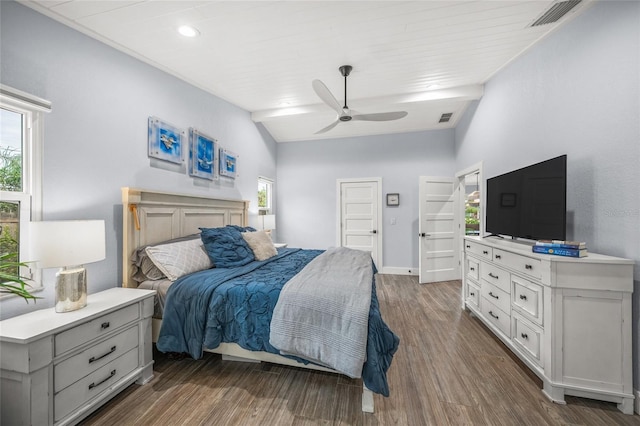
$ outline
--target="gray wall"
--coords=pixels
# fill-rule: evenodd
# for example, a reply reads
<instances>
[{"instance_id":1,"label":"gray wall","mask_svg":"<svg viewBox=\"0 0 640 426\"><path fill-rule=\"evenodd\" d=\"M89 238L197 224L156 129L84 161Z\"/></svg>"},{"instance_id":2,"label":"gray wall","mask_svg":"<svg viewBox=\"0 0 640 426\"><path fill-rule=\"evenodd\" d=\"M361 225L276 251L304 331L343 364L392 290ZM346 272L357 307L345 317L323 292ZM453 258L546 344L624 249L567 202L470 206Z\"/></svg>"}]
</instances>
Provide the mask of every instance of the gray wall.
<instances>
[{"instance_id":1,"label":"gray wall","mask_svg":"<svg viewBox=\"0 0 640 426\"><path fill-rule=\"evenodd\" d=\"M442 176L453 176L455 172L453 130L434 131L352 138L286 143L278 144L278 213L277 217L279 238L292 246L314 248L325 248L336 245L337 209L336 179L381 177L383 198L389 192L400 194L400 207L387 207L383 199L383 266L416 270L418 265L418 179L419 175ZM396 225L390 225L390 218L396 218Z\"/></svg>"},{"instance_id":2,"label":"gray wall","mask_svg":"<svg viewBox=\"0 0 640 426\"><path fill-rule=\"evenodd\" d=\"M470 109L456 130L456 157L459 169L483 158L485 178L562 154L568 154L567 198L569 223L568 238L586 241L590 251L636 260L633 324L634 342L634 388L640 389L640 314L640 200L638 188L640 175L640 2L607 1L598 3L503 70L486 84L484 97Z\"/></svg>"},{"instance_id":3,"label":"gray wall","mask_svg":"<svg viewBox=\"0 0 640 426\"><path fill-rule=\"evenodd\" d=\"M259 175L276 178L276 144L268 134L251 121L249 113L25 7L13 2L1 1L0 6L0 75L2 83L51 101L53 110L45 119L43 190L43 215L45 220L68 219L104 219L106 223L107 258L103 261L87 265L90 293L121 285L121 187L126 186L223 197L249 199L254 209L257 204L257 179ZM151 114L182 128L195 127L219 140L219 144L239 154L239 178L234 182L211 183L189 177L185 172L179 173L152 166L147 154L147 118ZM5 318L33 309L53 306L53 270L45 270L45 300L27 306L22 298L1 301L0 317Z\"/></svg>"}]
</instances>

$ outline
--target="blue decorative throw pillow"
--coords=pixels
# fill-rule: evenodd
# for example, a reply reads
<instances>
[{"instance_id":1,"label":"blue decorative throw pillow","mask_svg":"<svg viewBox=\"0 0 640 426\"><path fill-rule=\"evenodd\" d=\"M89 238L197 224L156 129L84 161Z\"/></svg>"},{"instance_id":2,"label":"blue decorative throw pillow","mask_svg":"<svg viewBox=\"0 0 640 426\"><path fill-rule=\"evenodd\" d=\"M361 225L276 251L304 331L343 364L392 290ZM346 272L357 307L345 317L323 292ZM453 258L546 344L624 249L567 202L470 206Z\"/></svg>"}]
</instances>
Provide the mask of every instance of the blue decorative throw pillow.
<instances>
[{"instance_id":1,"label":"blue decorative throw pillow","mask_svg":"<svg viewBox=\"0 0 640 426\"><path fill-rule=\"evenodd\" d=\"M247 264L254 260L254 254L246 242L242 237L241 232L233 226L229 226L222 228L200 228L202 242L209 257L217 268L225 268L242 266Z\"/></svg>"},{"instance_id":2,"label":"blue decorative throw pillow","mask_svg":"<svg viewBox=\"0 0 640 426\"><path fill-rule=\"evenodd\" d=\"M244 227L236 225L226 225L226 227L230 227L236 229L241 232L256 232L256 229L250 226Z\"/></svg>"}]
</instances>

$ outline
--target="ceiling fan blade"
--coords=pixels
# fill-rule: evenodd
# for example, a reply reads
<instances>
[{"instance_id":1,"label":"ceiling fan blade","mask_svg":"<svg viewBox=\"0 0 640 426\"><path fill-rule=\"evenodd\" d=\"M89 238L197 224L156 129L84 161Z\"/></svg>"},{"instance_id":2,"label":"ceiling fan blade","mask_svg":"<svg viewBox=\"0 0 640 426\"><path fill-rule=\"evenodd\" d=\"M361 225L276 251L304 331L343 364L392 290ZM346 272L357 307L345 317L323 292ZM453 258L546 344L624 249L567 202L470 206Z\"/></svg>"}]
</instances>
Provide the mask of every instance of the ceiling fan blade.
<instances>
[{"instance_id":1,"label":"ceiling fan blade","mask_svg":"<svg viewBox=\"0 0 640 426\"><path fill-rule=\"evenodd\" d=\"M326 132L334 128L340 121L338 118L337 120L328 126L314 133L317 134L321 134Z\"/></svg>"},{"instance_id":2,"label":"ceiling fan blade","mask_svg":"<svg viewBox=\"0 0 640 426\"><path fill-rule=\"evenodd\" d=\"M395 112L376 113L368 114L356 114L352 116L352 120L367 121L390 121L400 119L408 115L407 111L397 111Z\"/></svg>"},{"instance_id":3,"label":"ceiling fan blade","mask_svg":"<svg viewBox=\"0 0 640 426\"><path fill-rule=\"evenodd\" d=\"M312 86L318 97L330 107L340 114L342 113L342 107L336 99L322 81L316 79L312 81Z\"/></svg>"}]
</instances>

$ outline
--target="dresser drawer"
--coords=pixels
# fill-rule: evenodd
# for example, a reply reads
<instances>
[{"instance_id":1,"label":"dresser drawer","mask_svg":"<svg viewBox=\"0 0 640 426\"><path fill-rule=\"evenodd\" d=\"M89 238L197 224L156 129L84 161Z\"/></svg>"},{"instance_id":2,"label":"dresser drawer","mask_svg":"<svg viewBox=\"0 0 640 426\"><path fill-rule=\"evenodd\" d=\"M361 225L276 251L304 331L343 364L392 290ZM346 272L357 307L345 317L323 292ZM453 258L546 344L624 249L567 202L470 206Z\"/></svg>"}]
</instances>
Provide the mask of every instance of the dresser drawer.
<instances>
[{"instance_id":1,"label":"dresser drawer","mask_svg":"<svg viewBox=\"0 0 640 426\"><path fill-rule=\"evenodd\" d=\"M541 260L497 249L493 249L493 260L495 264L507 266L521 273L536 279L541 279Z\"/></svg>"},{"instance_id":2,"label":"dresser drawer","mask_svg":"<svg viewBox=\"0 0 640 426\"><path fill-rule=\"evenodd\" d=\"M499 308L504 312L510 312L510 295L502 290L496 286L484 282L481 288L481 293L484 298L488 300Z\"/></svg>"},{"instance_id":3,"label":"dresser drawer","mask_svg":"<svg viewBox=\"0 0 640 426\"><path fill-rule=\"evenodd\" d=\"M492 248L476 242L465 240L464 245L465 243L465 251L472 254L482 257L488 260L492 260Z\"/></svg>"},{"instance_id":4,"label":"dresser drawer","mask_svg":"<svg viewBox=\"0 0 640 426\"><path fill-rule=\"evenodd\" d=\"M469 278L474 280L477 282L479 279L479 263L471 258L467 258L467 269L466 273Z\"/></svg>"},{"instance_id":5,"label":"dresser drawer","mask_svg":"<svg viewBox=\"0 0 640 426\"><path fill-rule=\"evenodd\" d=\"M508 294L512 293L510 289L511 285L510 279L511 275L510 273L491 264L486 262L481 262L481 277L486 281L496 286Z\"/></svg>"},{"instance_id":6,"label":"dresser drawer","mask_svg":"<svg viewBox=\"0 0 640 426\"><path fill-rule=\"evenodd\" d=\"M514 313L512 319L512 328L513 332L512 341L516 347L517 347L530 359L538 365L542 367L541 349L542 339L542 329L529 322L516 313Z\"/></svg>"},{"instance_id":7,"label":"dresser drawer","mask_svg":"<svg viewBox=\"0 0 640 426\"><path fill-rule=\"evenodd\" d=\"M510 315L504 312L500 309L494 304L486 298L483 298L481 304L481 311L484 317L500 330L503 334L510 338L510 334L511 320Z\"/></svg>"},{"instance_id":8,"label":"dresser drawer","mask_svg":"<svg viewBox=\"0 0 640 426\"><path fill-rule=\"evenodd\" d=\"M513 286L512 291L512 301L513 307L530 320L542 326L543 316L543 287L522 278L512 275L512 282Z\"/></svg>"},{"instance_id":9,"label":"dresser drawer","mask_svg":"<svg viewBox=\"0 0 640 426\"><path fill-rule=\"evenodd\" d=\"M467 283L467 293L465 299L476 308L479 308L480 304L480 290L477 286L473 285L475 284Z\"/></svg>"},{"instance_id":10,"label":"dresser drawer","mask_svg":"<svg viewBox=\"0 0 640 426\"><path fill-rule=\"evenodd\" d=\"M91 399L95 397L115 384L126 375L134 371L138 366L138 350L134 349L113 360L89 375L81 379L54 396L54 420L59 421L84 404Z\"/></svg>"},{"instance_id":11,"label":"dresser drawer","mask_svg":"<svg viewBox=\"0 0 640 426\"><path fill-rule=\"evenodd\" d=\"M132 349L138 347L139 333L138 327L135 326L120 333L73 356L61 362L54 367L55 386L53 390L57 393L68 386Z\"/></svg>"},{"instance_id":12,"label":"dresser drawer","mask_svg":"<svg viewBox=\"0 0 640 426\"><path fill-rule=\"evenodd\" d=\"M55 356L58 356L72 349L108 333L122 326L133 322L139 318L139 304L134 304L95 319L91 321L65 331L55 336Z\"/></svg>"}]
</instances>

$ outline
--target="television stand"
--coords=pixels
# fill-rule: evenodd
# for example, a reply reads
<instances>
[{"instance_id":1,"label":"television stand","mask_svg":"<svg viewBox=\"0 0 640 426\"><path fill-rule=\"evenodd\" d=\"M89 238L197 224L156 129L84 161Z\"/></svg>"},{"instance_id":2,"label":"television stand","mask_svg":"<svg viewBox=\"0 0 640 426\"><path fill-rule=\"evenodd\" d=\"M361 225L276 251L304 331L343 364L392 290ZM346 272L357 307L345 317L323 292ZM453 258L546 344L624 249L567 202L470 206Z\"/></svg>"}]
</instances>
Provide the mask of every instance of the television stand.
<instances>
[{"instance_id":1,"label":"television stand","mask_svg":"<svg viewBox=\"0 0 640 426\"><path fill-rule=\"evenodd\" d=\"M490 238L464 237L465 270L462 289L463 307L471 311L515 354L543 381L543 393L553 402L565 404L565 394L617 403L619 409L626 414L633 414L632 361L632 320L633 260L625 259L589 253L587 257L575 258L532 253L530 243Z\"/></svg>"}]
</instances>

